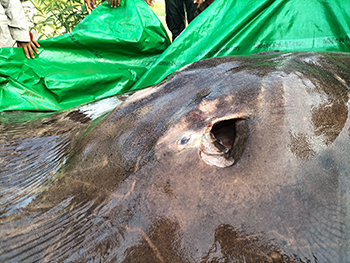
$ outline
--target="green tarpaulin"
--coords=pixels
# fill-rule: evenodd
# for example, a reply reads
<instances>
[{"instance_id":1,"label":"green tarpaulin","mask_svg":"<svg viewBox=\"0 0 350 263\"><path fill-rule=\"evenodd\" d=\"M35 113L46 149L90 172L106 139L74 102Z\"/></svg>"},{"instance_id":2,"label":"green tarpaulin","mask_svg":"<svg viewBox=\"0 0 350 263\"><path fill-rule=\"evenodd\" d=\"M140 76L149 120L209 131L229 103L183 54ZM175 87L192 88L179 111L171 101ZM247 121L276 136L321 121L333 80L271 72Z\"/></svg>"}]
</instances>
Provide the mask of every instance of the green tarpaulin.
<instances>
[{"instance_id":1,"label":"green tarpaulin","mask_svg":"<svg viewBox=\"0 0 350 263\"><path fill-rule=\"evenodd\" d=\"M72 33L40 42L41 46L39 57L33 60L26 60L21 49L13 48L0 49L0 79L1 101L0 110L60 110L129 90L139 89L157 83L177 69L190 63L206 58L231 55L251 54L269 50L292 51L335 51L350 52L350 1L344 0L323 1L319 0L215 0L213 4L195 19L187 28L171 45L164 29L149 7L141 0L121 0L121 7L113 9L105 4L94 10Z\"/></svg>"},{"instance_id":2,"label":"green tarpaulin","mask_svg":"<svg viewBox=\"0 0 350 263\"><path fill-rule=\"evenodd\" d=\"M111 8L106 4L101 5L82 21L71 33L40 41L39 55L34 59L26 60L22 48L0 48L0 110L25 110L46 111L67 109L88 102L111 96L117 93L129 90L139 77L143 75L159 55L171 44L165 29L157 17L144 1L140 0L123 1L119 8Z\"/></svg>"},{"instance_id":3,"label":"green tarpaulin","mask_svg":"<svg viewBox=\"0 0 350 263\"><path fill-rule=\"evenodd\" d=\"M133 89L144 87L157 83L176 70L190 63L207 58L234 55L243 55L275 50L286 51L333 51L350 52L350 0L220 0L215 0L213 4L192 22L188 27L157 60L142 78L134 85Z\"/></svg>"}]
</instances>

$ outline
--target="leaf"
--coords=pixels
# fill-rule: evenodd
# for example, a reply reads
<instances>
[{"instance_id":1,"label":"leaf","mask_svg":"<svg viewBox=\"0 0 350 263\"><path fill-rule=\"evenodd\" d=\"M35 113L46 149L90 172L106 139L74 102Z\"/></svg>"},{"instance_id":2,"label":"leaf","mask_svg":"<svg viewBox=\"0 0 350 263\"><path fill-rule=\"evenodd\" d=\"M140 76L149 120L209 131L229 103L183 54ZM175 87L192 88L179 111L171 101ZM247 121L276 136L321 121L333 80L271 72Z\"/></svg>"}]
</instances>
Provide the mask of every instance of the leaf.
<instances>
[{"instance_id":1,"label":"leaf","mask_svg":"<svg viewBox=\"0 0 350 263\"><path fill-rule=\"evenodd\" d=\"M35 14L29 19L33 22L34 28L38 33L38 38L41 39L58 35L62 34L64 32L71 32L76 26L79 23L89 14L89 11L84 3L84 0L30 0L31 2L37 10L37 14ZM50 28L55 31L49 34L45 33L45 29ZM97 0L97 4L99 4L103 1Z\"/></svg>"}]
</instances>

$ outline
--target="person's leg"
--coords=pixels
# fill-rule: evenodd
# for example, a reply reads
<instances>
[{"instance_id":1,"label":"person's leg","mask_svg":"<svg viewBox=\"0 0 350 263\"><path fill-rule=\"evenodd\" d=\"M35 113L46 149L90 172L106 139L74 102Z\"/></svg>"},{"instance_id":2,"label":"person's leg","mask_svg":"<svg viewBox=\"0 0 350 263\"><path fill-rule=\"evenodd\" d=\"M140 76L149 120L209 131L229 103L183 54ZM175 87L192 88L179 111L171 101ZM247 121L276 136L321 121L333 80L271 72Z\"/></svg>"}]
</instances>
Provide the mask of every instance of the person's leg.
<instances>
[{"instance_id":1,"label":"person's leg","mask_svg":"<svg viewBox=\"0 0 350 263\"><path fill-rule=\"evenodd\" d=\"M195 16L199 14L200 13L196 12L197 10L197 4L192 0L183 0L184 2L185 7L186 11L188 25L195 17Z\"/></svg>"},{"instance_id":2,"label":"person's leg","mask_svg":"<svg viewBox=\"0 0 350 263\"><path fill-rule=\"evenodd\" d=\"M196 17L208 7L208 4L209 0L205 0L207 1L203 2L199 8L197 8L197 3L194 3L194 8L193 6L194 12L194 18L191 19L194 19ZM189 12L191 11L186 11Z\"/></svg>"},{"instance_id":3,"label":"person's leg","mask_svg":"<svg viewBox=\"0 0 350 263\"><path fill-rule=\"evenodd\" d=\"M166 14L166 23L169 29L172 33L172 39L174 40L185 28L186 24L184 7L183 0L165 0Z\"/></svg>"}]
</instances>

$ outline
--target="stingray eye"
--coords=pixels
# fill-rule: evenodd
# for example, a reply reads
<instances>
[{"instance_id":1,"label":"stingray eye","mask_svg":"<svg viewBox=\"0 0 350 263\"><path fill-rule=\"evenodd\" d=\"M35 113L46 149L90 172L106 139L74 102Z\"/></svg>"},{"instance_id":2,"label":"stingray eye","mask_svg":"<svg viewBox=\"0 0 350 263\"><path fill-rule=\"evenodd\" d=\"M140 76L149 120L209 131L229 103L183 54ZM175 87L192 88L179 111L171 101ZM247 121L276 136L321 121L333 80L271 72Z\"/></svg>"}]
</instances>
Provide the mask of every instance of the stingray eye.
<instances>
[{"instance_id":1,"label":"stingray eye","mask_svg":"<svg viewBox=\"0 0 350 263\"><path fill-rule=\"evenodd\" d=\"M183 145L187 144L189 142L190 138L183 138L180 140L180 144Z\"/></svg>"},{"instance_id":2,"label":"stingray eye","mask_svg":"<svg viewBox=\"0 0 350 263\"><path fill-rule=\"evenodd\" d=\"M249 133L247 122L245 119L231 119L219 121L213 124L210 130L203 135L201 140L200 155L203 161L210 165L221 167L227 167L232 165L237 162L242 155L245 148Z\"/></svg>"},{"instance_id":3,"label":"stingray eye","mask_svg":"<svg viewBox=\"0 0 350 263\"><path fill-rule=\"evenodd\" d=\"M184 135L177 140L176 145L178 151L181 151L191 146L192 142L191 139L191 135L189 134L185 134L187 135Z\"/></svg>"}]
</instances>

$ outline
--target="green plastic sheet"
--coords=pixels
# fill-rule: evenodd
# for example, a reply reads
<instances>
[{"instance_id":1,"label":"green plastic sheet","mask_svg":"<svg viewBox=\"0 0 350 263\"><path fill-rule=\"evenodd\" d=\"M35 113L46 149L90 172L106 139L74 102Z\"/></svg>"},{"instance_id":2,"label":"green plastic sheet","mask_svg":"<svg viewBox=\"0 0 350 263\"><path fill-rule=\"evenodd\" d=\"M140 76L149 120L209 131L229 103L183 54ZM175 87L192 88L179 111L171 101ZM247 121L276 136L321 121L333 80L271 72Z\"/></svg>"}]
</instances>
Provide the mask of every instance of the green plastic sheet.
<instances>
[{"instance_id":1,"label":"green plastic sheet","mask_svg":"<svg viewBox=\"0 0 350 263\"><path fill-rule=\"evenodd\" d=\"M164 27L151 9L141 0L133 0L131 1L122 1L121 6L117 8L112 8L106 4L100 5L75 28L72 33L66 34L53 38L40 41L39 55L34 59L26 60L22 48L0 48L0 111L11 110L56 111L73 107L81 104L110 96L129 90L139 77L143 75L156 59L171 43Z\"/></svg>"},{"instance_id":2,"label":"green plastic sheet","mask_svg":"<svg viewBox=\"0 0 350 263\"><path fill-rule=\"evenodd\" d=\"M252 54L267 51L329 51L350 52L350 0L344 0L221 0L215 0L213 4L197 17L187 28L157 60L147 72L132 88L135 89L155 84L176 70L190 63L203 59L223 56Z\"/></svg>"},{"instance_id":3,"label":"green plastic sheet","mask_svg":"<svg viewBox=\"0 0 350 263\"><path fill-rule=\"evenodd\" d=\"M195 19L190 24L182 34L171 44L164 28L149 7L141 0L121 0L121 7L111 8L106 4L100 6L80 24L72 33L40 42L40 56L34 60L26 60L22 50L17 48L0 49L0 110L37 110L44 111L65 109L130 90L140 89L157 83L176 70L186 65L201 59L232 55L244 55L274 50L287 51L331 51L350 52L350 1L346 0L217 0Z\"/></svg>"}]
</instances>

